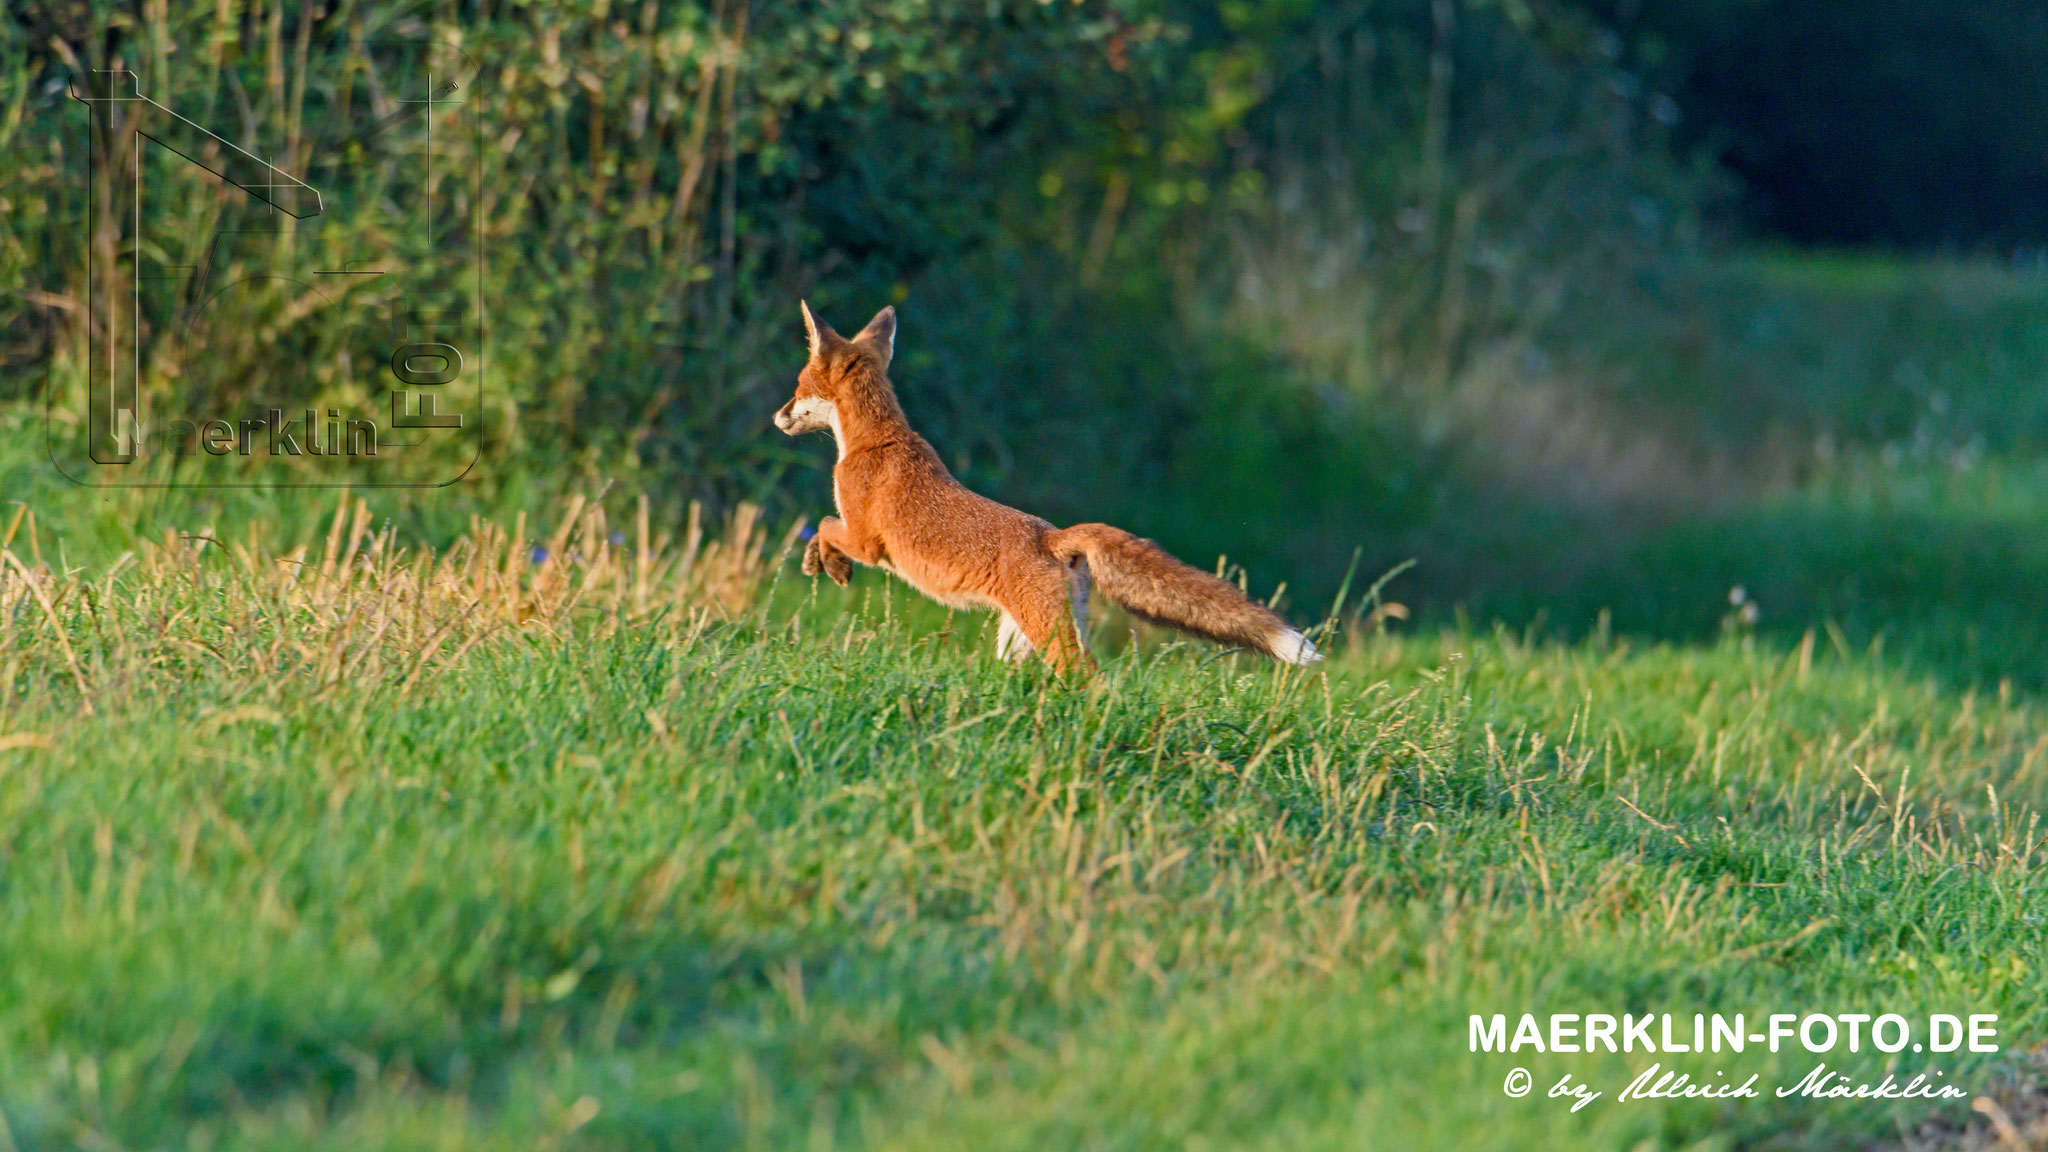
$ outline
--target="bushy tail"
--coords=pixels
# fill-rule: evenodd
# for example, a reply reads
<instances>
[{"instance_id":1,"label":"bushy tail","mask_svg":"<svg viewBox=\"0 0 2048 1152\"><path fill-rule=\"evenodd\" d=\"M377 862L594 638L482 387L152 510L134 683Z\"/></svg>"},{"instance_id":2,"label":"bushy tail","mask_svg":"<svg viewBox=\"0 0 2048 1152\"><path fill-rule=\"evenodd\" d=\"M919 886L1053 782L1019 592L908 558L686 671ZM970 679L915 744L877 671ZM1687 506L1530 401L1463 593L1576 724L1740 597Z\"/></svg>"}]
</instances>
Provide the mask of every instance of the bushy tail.
<instances>
[{"instance_id":1,"label":"bushy tail","mask_svg":"<svg viewBox=\"0 0 2048 1152\"><path fill-rule=\"evenodd\" d=\"M1061 562L1070 565L1078 558L1085 560L1092 582L1110 599L1136 617L1225 645L1252 648L1288 664L1309 664L1323 659L1310 642L1276 613L1248 599L1231 583L1182 563L1153 542L1105 524L1083 524L1047 533L1046 544Z\"/></svg>"}]
</instances>

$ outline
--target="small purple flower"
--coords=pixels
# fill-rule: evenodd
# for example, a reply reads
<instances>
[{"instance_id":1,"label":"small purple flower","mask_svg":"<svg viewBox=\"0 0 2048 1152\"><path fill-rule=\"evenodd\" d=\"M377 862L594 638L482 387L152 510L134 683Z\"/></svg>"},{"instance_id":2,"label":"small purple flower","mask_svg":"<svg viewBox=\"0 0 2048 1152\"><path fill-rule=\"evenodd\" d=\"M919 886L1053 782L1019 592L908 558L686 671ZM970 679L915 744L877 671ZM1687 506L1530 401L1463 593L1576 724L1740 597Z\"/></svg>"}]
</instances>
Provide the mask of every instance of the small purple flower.
<instances>
[{"instance_id":1,"label":"small purple flower","mask_svg":"<svg viewBox=\"0 0 2048 1152\"><path fill-rule=\"evenodd\" d=\"M613 546L623 546L627 540L624 531L614 531L609 534L609 543Z\"/></svg>"},{"instance_id":2,"label":"small purple flower","mask_svg":"<svg viewBox=\"0 0 2048 1152\"><path fill-rule=\"evenodd\" d=\"M537 565L545 562L548 558L549 554L546 548L542 546L536 545L532 547L530 554L530 563Z\"/></svg>"},{"instance_id":3,"label":"small purple flower","mask_svg":"<svg viewBox=\"0 0 2048 1152\"><path fill-rule=\"evenodd\" d=\"M799 538L806 541L812 539L815 535L815 528L811 525L805 522L800 528L798 534Z\"/></svg>"}]
</instances>

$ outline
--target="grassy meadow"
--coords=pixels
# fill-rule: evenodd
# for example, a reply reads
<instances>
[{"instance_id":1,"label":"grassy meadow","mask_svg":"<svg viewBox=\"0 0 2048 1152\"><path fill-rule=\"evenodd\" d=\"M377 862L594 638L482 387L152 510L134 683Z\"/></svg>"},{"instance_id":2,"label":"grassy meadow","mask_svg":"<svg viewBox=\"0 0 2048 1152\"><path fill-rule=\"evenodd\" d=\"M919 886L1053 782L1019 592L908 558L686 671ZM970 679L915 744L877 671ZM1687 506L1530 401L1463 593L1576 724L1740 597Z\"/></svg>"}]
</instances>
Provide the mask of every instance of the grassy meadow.
<instances>
[{"instance_id":1,"label":"grassy meadow","mask_svg":"<svg viewBox=\"0 0 2048 1152\"><path fill-rule=\"evenodd\" d=\"M1456 624L1395 635L1360 597L1330 620L1331 661L1306 673L1098 625L1101 674L1079 685L996 664L989 620L947 615L868 572L847 593L797 577L785 533L748 518L672 525L617 497L470 527L426 551L346 496L291 527L259 519L173 528L89 564L57 559L65 523L15 507L0 581L0 903L0 1148L1855 1147L1961 1124L1964 1103L1611 1101L1645 1057L1470 1053L1472 1012L1996 1012L2001 1054L1825 1058L1859 1078L1934 1068L1969 1091L2010 1099L2044 1030L2040 804L2048 794L2048 719L2028 691L1958 686L1823 629L1787 644L1734 623L1715 641L1680 645L1597 633L1574 643ZM1822 1057L1751 1050L1740 1056L1664 1056L1668 1068L1792 1085ZM1609 1094L1576 1114L1541 1091L1565 1071ZM1516 1065L1536 1074L1537 1094L1508 1100L1501 1079Z\"/></svg>"}]
</instances>

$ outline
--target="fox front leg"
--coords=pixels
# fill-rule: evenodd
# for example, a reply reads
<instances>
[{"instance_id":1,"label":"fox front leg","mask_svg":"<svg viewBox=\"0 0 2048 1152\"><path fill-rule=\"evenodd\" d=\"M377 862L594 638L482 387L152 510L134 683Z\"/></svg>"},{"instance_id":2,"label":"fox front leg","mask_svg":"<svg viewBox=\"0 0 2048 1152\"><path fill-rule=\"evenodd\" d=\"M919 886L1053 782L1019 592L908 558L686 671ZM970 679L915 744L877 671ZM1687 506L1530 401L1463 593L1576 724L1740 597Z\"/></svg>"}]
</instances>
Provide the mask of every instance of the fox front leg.
<instances>
[{"instance_id":1,"label":"fox front leg","mask_svg":"<svg viewBox=\"0 0 2048 1152\"><path fill-rule=\"evenodd\" d=\"M851 577L852 561L845 553L827 543L824 537L824 523L807 543L802 560L802 571L807 576L817 576L821 571L842 588L847 586ZM825 523L834 522L834 518L827 517Z\"/></svg>"}]
</instances>

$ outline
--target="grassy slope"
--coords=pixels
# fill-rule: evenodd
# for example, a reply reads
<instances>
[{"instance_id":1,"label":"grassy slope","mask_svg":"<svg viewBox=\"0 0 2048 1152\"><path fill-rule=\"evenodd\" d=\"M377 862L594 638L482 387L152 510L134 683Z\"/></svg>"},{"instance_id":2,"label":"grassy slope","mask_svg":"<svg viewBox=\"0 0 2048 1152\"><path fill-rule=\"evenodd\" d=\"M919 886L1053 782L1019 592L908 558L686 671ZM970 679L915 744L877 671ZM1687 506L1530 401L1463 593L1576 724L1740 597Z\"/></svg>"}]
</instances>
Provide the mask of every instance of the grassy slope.
<instances>
[{"instance_id":1,"label":"grassy slope","mask_svg":"<svg viewBox=\"0 0 2048 1152\"><path fill-rule=\"evenodd\" d=\"M434 572L391 558L321 568L330 502L255 493L77 492L49 479L33 414L0 411L0 490L43 513L49 598L0 594L0 1147L512 1147L1682 1147L1698 1142L1855 1146L1888 1130L1888 1112L1805 1103L1562 1106L1500 1094L1511 1065L1618 1086L1641 1058L1476 1056L1464 1050L1469 1011L1996 1011L2009 1046L2044 1040L2036 809L2048 798L2041 495L2034 379L2040 288L1880 278L1819 264L1710 323L1709 362L1674 361L1671 392L1733 377L1786 421L1834 430L1843 459L1791 494L1611 542L1568 526L1496 538L1463 506L1426 528L1498 570L1473 607L1581 636L1570 646L1461 629L1358 640L1312 677L1182 649L1118 654L1079 691L994 667L986 621L946 617L879 582L753 599L752 544L680 569L668 545L650 602L632 581L594 586L605 530L552 552L587 555L581 608L521 545L495 536ZM489 492L372 493L372 523L446 544L479 512L504 520L544 502L514 477ZM1678 1067L1793 1080L1817 1058L1753 1053ZM1734 583L1764 608L1759 633L1716 632ZM1939 1062L1973 1090L1995 1087L2010 1063ZM1424 564L1391 591L1417 597L1458 574ZM225 541L145 547L171 525Z\"/></svg>"},{"instance_id":2,"label":"grassy slope","mask_svg":"<svg viewBox=\"0 0 2048 1152\"><path fill-rule=\"evenodd\" d=\"M1525 647L1509 635L1364 640L1309 677L1184 649L1120 654L1079 690L994 666L984 621L943 618L877 582L812 596L791 586L739 617L585 604L489 635L462 654L426 626L454 600L408 613L367 566L299 570L188 545L69 587L56 603L79 669L54 644L35 598L15 600L0 638L0 683L10 684L0 768L0 1103L14 1146L379 1147L1630 1147L1794 1131L1794 1143L1826 1147L1887 1130L1885 1111L1808 1103L1595 1105L1582 1113L1499 1093L1508 1066L1621 1084L1640 1058L1469 1055L1469 1011L1996 1011L2009 1043L2043 1036L2035 805L2048 793L2039 705L1908 682L1879 661L1733 640L1710 648ZM1724 1064L1790 1083L1816 1058L1749 1053ZM1982 1089L1997 1071L1953 1056L1936 1065Z\"/></svg>"}]
</instances>

